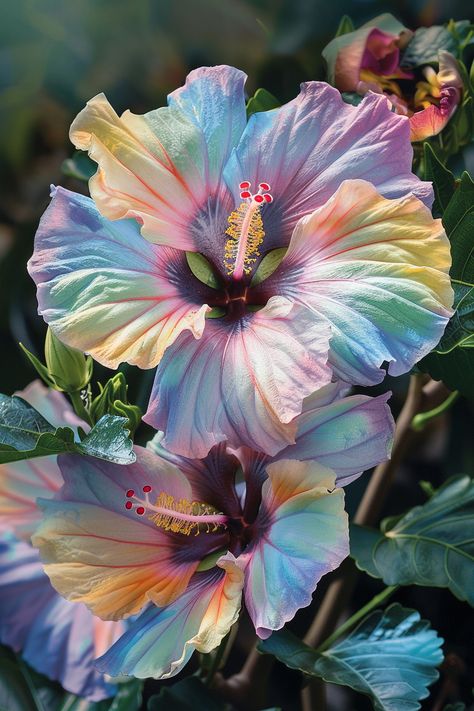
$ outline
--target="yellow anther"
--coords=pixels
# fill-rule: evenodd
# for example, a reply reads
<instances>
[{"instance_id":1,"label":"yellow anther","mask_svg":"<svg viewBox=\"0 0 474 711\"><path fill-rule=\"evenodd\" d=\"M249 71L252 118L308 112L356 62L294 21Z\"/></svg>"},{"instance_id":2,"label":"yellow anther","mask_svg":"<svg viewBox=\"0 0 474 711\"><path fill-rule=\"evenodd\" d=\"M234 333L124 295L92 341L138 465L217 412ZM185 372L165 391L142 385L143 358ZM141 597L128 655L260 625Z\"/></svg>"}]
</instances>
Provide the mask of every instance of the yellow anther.
<instances>
[{"instance_id":1,"label":"yellow anther","mask_svg":"<svg viewBox=\"0 0 474 711\"><path fill-rule=\"evenodd\" d=\"M243 202L228 218L228 227L225 233L229 236L224 249L224 264L229 275L233 275L236 279L241 278L244 273L249 275L253 265L260 255L259 248L265 236L259 204L255 202Z\"/></svg>"},{"instance_id":2,"label":"yellow anther","mask_svg":"<svg viewBox=\"0 0 474 711\"><path fill-rule=\"evenodd\" d=\"M183 499L177 500L171 495L162 491L153 505L148 508L153 512L147 517L158 527L168 531L189 535L194 531L196 536L202 532L215 532L221 526L226 524L218 519L225 518L213 507L207 504Z\"/></svg>"}]
</instances>

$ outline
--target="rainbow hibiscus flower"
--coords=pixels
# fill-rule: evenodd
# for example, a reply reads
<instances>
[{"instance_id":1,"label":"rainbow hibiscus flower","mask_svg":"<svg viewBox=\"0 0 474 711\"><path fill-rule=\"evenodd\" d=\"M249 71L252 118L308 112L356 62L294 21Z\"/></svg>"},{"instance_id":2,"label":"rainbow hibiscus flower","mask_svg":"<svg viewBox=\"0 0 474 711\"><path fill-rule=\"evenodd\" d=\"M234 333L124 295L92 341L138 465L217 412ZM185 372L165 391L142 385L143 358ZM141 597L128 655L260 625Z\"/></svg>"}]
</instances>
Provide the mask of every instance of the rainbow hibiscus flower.
<instances>
[{"instance_id":1,"label":"rainbow hibiscus flower","mask_svg":"<svg viewBox=\"0 0 474 711\"><path fill-rule=\"evenodd\" d=\"M333 39L322 52L327 64L329 81L341 91L357 93L363 95L370 91L385 95L390 101L394 111L409 118L411 142L418 142L440 133L447 125L461 102L464 88L459 64L452 54L444 50L438 50L437 71L432 66L433 62L423 63L417 67L404 67L403 51L408 47L414 34L389 14L383 14L368 22L358 29Z\"/></svg>"},{"instance_id":2,"label":"rainbow hibiscus flower","mask_svg":"<svg viewBox=\"0 0 474 711\"><path fill-rule=\"evenodd\" d=\"M245 447L232 451L224 444L216 445L204 459L188 459L164 450L160 433L147 449L136 448L137 462L127 467L87 458L59 457L59 465L65 484L55 498L40 502L45 517L33 540L45 563L45 569L56 589L70 600L86 604L95 614L109 620L139 614L116 644L97 662L98 670L111 675L164 678L178 673L196 649L207 653L217 646L238 618L242 597L259 636L263 638L292 618L298 609L308 605L319 578L339 565L349 552L348 528L342 486L388 455L393 433L393 422L384 396L374 399L363 396L342 397L341 384L331 384L306 401L303 413L297 418L297 442L273 458Z\"/></svg>"},{"instance_id":3,"label":"rainbow hibiscus flower","mask_svg":"<svg viewBox=\"0 0 474 711\"><path fill-rule=\"evenodd\" d=\"M65 600L55 591L43 569L38 553L29 541L43 515L35 502L37 497L50 498L62 487L63 479L55 457L42 457L0 466L0 642L19 652L33 669L60 683L68 691L95 702L116 695L117 687L109 683L93 666L94 659L104 653L125 629L124 623L104 621L92 615L85 605L75 605ZM58 392L48 391L38 380L17 394L31 404L52 423L58 426L81 426L87 430L89 426L77 418L63 395Z\"/></svg>"},{"instance_id":4,"label":"rainbow hibiscus flower","mask_svg":"<svg viewBox=\"0 0 474 711\"><path fill-rule=\"evenodd\" d=\"M336 89L318 82L304 84L298 97L279 109L245 118L244 73L226 66L194 70L183 87L169 96L169 105L139 117L127 111L119 118L102 94L90 101L71 126L71 138L78 148L87 150L100 167L89 185L94 201L58 187L40 225L29 270L38 287L39 311L60 339L114 369L123 361L145 368L158 366L146 420L165 435L166 448L186 456L204 457L213 446L227 439L230 446L245 445L272 455L295 441L297 415L301 412L304 398L333 379L366 385L382 381L385 363L394 376L406 372L438 342L452 311L449 245L441 224L430 215L431 186L412 175L409 120L390 111L385 97L369 94L357 108L344 103Z\"/></svg>"}]
</instances>

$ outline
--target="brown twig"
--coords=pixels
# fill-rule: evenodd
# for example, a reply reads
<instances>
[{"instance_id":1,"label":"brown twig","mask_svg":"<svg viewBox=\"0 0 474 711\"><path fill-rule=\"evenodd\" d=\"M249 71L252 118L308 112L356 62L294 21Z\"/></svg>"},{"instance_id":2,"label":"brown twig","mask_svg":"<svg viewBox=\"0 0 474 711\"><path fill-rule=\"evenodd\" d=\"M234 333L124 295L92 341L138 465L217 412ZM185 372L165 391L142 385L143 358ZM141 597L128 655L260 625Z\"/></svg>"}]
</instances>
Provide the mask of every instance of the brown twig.
<instances>
[{"instance_id":1,"label":"brown twig","mask_svg":"<svg viewBox=\"0 0 474 711\"><path fill-rule=\"evenodd\" d=\"M378 522L398 468L407 451L419 435L411 426L414 416L419 413L434 408L444 400L449 392L443 383L430 380L426 382L426 376L418 374L411 376L407 397L397 420L391 458L377 466L373 473L354 518L354 522L360 525L373 525ZM317 647L334 631L343 612L346 608L352 596L357 581L358 571L352 559L347 559L339 569L339 576L330 585L304 640L309 646ZM324 711L324 707L320 705L322 681L315 680L307 688L302 699L303 711L316 708Z\"/></svg>"}]
</instances>

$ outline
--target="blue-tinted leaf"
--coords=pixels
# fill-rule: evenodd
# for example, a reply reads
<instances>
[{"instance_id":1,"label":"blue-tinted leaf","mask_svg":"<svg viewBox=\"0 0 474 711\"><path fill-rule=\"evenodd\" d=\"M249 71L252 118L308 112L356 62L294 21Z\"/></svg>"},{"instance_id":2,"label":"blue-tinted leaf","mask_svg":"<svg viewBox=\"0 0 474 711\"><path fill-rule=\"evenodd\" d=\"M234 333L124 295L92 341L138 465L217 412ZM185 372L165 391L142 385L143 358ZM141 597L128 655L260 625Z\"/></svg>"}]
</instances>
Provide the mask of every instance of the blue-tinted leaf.
<instances>
[{"instance_id":1,"label":"blue-tinted leaf","mask_svg":"<svg viewBox=\"0 0 474 711\"><path fill-rule=\"evenodd\" d=\"M347 637L324 652L319 653L307 646L288 631L282 630L272 634L270 638L258 644L260 651L271 654L291 668L299 670L308 675L320 677L328 682L347 686L369 696L376 711L415 711L420 708L419 701L428 695L427 687L438 678L437 668L443 658L441 648L442 640L426 621L421 619L418 612L403 607L396 603L382 611L376 611L367 616Z\"/></svg>"},{"instance_id":2,"label":"blue-tinted leaf","mask_svg":"<svg viewBox=\"0 0 474 711\"><path fill-rule=\"evenodd\" d=\"M376 577L382 578L387 585L417 585L448 588L457 597L474 605L474 482L469 476L459 476L451 479L433 494L427 502L412 509L403 516L383 521L381 532L353 525L351 529L351 554L359 568Z\"/></svg>"},{"instance_id":3,"label":"blue-tinted leaf","mask_svg":"<svg viewBox=\"0 0 474 711\"><path fill-rule=\"evenodd\" d=\"M443 26L433 26L429 27L422 27L416 30L401 59L401 64L403 67L414 68L426 64L438 62L438 50L445 50L456 55L458 50L458 43L450 32Z\"/></svg>"},{"instance_id":4,"label":"blue-tinted leaf","mask_svg":"<svg viewBox=\"0 0 474 711\"><path fill-rule=\"evenodd\" d=\"M43 456L49 456L67 452L88 455L122 464L128 464L134 462L133 444L125 427L128 418L106 415L97 423L81 442L75 441L75 432L69 427L54 427L27 402L16 396L11 397L0 394L0 464Z\"/></svg>"}]
</instances>

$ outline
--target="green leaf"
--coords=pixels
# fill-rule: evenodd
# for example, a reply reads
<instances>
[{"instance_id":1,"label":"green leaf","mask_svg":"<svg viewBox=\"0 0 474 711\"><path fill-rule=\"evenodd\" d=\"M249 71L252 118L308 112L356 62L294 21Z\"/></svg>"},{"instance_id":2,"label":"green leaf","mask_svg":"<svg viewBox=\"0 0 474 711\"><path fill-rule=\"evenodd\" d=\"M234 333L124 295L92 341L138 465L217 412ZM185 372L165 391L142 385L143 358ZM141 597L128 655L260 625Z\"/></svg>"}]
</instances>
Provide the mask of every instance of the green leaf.
<instances>
[{"instance_id":1,"label":"green leaf","mask_svg":"<svg viewBox=\"0 0 474 711\"><path fill-rule=\"evenodd\" d=\"M63 174L81 181L87 182L97 170L97 164L89 158L86 152L80 151L76 151L71 158L64 160L61 167Z\"/></svg>"},{"instance_id":2,"label":"green leaf","mask_svg":"<svg viewBox=\"0 0 474 711\"><path fill-rule=\"evenodd\" d=\"M351 19L348 15L344 15L341 19L337 30L334 37L337 37L353 32L355 29L354 25Z\"/></svg>"},{"instance_id":3,"label":"green leaf","mask_svg":"<svg viewBox=\"0 0 474 711\"><path fill-rule=\"evenodd\" d=\"M221 288L221 284L211 264L202 254L195 252L186 252L186 260L191 271L198 280L210 287L214 289L218 289Z\"/></svg>"},{"instance_id":4,"label":"green leaf","mask_svg":"<svg viewBox=\"0 0 474 711\"><path fill-rule=\"evenodd\" d=\"M104 415L90 431L83 440L75 445L77 451L85 455L91 456L120 464L129 464L134 462L136 458L133 452L133 443L129 437L126 427L129 418L110 415Z\"/></svg>"},{"instance_id":5,"label":"green leaf","mask_svg":"<svg viewBox=\"0 0 474 711\"><path fill-rule=\"evenodd\" d=\"M115 697L98 702L90 702L83 698L64 691L59 683L53 681L31 669L20 657L12 652L6 647L0 646L0 711L137 711L141 708L142 698L143 682L137 679L118 685L118 691Z\"/></svg>"},{"instance_id":6,"label":"green leaf","mask_svg":"<svg viewBox=\"0 0 474 711\"><path fill-rule=\"evenodd\" d=\"M454 306L456 311L448 324L442 338L433 351L418 364L421 371L428 372L435 380L443 380L447 386L469 396L474 396L474 351L470 350L474 347L474 252L472 238L474 231L474 183L468 173L465 172L443 214L443 223L451 243L452 263L450 273L455 296Z\"/></svg>"},{"instance_id":7,"label":"green leaf","mask_svg":"<svg viewBox=\"0 0 474 711\"><path fill-rule=\"evenodd\" d=\"M380 532L355 525L351 526L351 555L355 560L358 567L375 577L382 578L387 585L415 585L447 588L459 599L474 605L474 482L469 476L458 476L451 479L435 492L426 503L412 509L401 517L383 520Z\"/></svg>"},{"instance_id":8,"label":"green leaf","mask_svg":"<svg viewBox=\"0 0 474 711\"><path fill-rule=\"evenodd\" d=\"M419 613L395 603L383 611L378 610L369 615L342 641L321 653L307 646L287 630L276 631L266 640L259 643L260 651L274 655L290 668L299 670L308 675L322 678L327 682L344 685L369 696L376 711L415 711L420 708L419 700L428 696L427 687L438 678L437 667L444 658L440 649L442 641L430 627L427 621L420 619Z\"/></svg>"},{"instance_id":9,"label":"green leaf","mask_svg":"<svg viewBox=\"0 0 474 711\"><path fill-rule=\"evenodd\" d=\"M202 681L196 676L192 676L186 678L170 687L166 687L161 690L159 694L151 697L148 702L148 711L188 711L225 711L226 704L214 696L210 689L204 685Z\"/></svg>"},{"instance_id":10,"label":"green leaf","mask_svg":"<svg viewBox=\"0 0 474 711\"><path fill-rule=\"evenodd\" d=\"M80 442L76 442L74 431L69 427L55 427L22 398L0 394L0 464L43 456L49 456L67 452L87 455L121 464L128 464L134 461L133 445L124 426L127 422L126 418L105 415Z\"/></svg>"},{"instance_id":11,"label":"green leaf","mask_svg":"<svg viewBox=\"0 0 474 711\"><path fill-rule=\"evenodd\" d=\"M0 647L0 711L45 711L42 706L41 700L38 700L35 691L30 686L22 671L21 667L18 663L13 653L4 647Z\"/></svg>"},{"instance_id":12,"label":"green leaf","mask_svg":"<svg viewBox=\"0 0 474 711\"><path fill-rule=\"evenodd\" d=\"M446 209L450 200L453 196L456 186L454 176L443 164L439 159L430 144L426 142L424 144L424 179L432 181L435 195L435 199L432 210L434 217L441 217Z\"/></svg>"},{"instance_id":13,"label":"green leaf","mask_svg":"<svg viewBox=\"0 0 474 711\"><path fill-rule=\"evenodd\" d=\"M342 92L341 96L345 103L355 106L359 105L363 99L363 95L359 94L355 92Z\"/></svg>"},{"instance_id":14,"label":"green leaf","mask_svg":"<svg viewBox=\"0 0 474 711\"><path fill-rule=\"evenodd\" d=\"M255 93L254 96L249 99L247 103L247 119L254 113L268 111L282 106L279 100L264 88L258 88Z\"/></svg>"},{"instance_id":15,"label":"green leaf","mask_svg":"<svg viewBox=\"0 0 474 711\"><path fill-rule=\"evenodd\" d=\"M250 285L252 287L256 286L271 276L278 267L287 251L287 247L273 249L265 255L260 262L260 263L252 278Z\"/></svg>"},{"instance_id":16,"label":"green leaf","mask_svg":"<svg viewBox=\"0 0 474 711\"><path fill-rule=\"evenodd\" d=\"M438 63L438 50L445 50L457 56L458 52L458 43L451 33L443 26L432 26L430 27L422 27L416 30L403 55L400 62L401 66L412 68L427 64Z\"/></svg>"}]
</instances>

